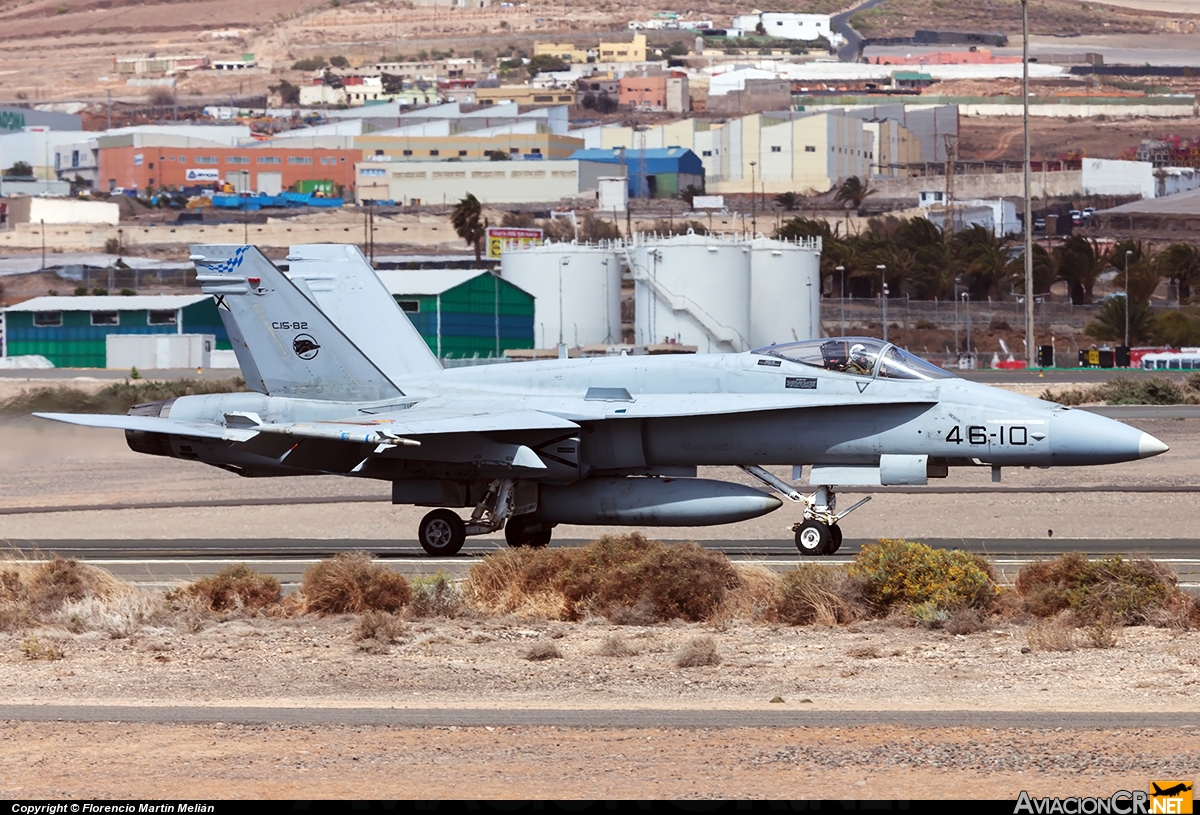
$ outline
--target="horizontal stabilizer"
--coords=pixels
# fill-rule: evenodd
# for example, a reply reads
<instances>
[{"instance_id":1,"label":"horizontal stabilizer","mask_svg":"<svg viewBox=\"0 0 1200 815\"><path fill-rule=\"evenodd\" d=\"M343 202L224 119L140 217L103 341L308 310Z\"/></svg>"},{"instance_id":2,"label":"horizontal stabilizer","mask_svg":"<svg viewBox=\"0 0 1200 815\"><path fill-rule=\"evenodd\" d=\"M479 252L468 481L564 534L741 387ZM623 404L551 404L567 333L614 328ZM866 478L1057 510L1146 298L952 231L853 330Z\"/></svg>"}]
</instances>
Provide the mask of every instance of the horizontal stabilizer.
<instances>
[{"instance_id":1,"label":"horizontal stabilizer","mask_svg":"<svg viewBox=\"0 0 1200 815\"><path fill-rule=\"evenodd\" d=\"M158 417L99 414L43 413L33 413L36 417L80 426L149 432L192 437L234 441L245 441L255 436L257 432L241 428L228 428L214 424L201 424L181 421Z\"/></svg>"}]
</instances>

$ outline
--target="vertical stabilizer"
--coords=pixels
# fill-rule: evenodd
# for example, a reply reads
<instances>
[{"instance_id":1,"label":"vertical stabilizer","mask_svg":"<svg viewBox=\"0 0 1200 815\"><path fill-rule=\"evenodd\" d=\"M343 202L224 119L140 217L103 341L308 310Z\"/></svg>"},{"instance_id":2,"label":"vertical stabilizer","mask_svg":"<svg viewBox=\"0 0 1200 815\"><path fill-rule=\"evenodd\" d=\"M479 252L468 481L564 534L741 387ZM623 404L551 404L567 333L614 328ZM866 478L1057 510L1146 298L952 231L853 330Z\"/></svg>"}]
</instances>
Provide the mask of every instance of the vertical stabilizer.
<instances>
[{"instance_id":1,"label":"vertical stabilizer","mask_svg":"<svg viewBox=\"0 0 1200 815\"><path fill-rule=\"evenodd\" d=\"M203 291L214 296L249 385L269 395L337 401L376 401L403 396L399 388L306 296L255 247L232 245L193 245L192 256Z\"/></svg>"},{"instance_id":2,"label":"vertical stabilizer","mask_svg":"<svg viewBox=\"0 0 1200 815\"><path fill-rule=\"evenodd\" d=\"M395 301L357 246L333 244L293 245L288 255L289 269L288 276L392 381L399 382L407 377L433 374L441 370L441 365L417 330Z\"/></svg>"}]
</instances>

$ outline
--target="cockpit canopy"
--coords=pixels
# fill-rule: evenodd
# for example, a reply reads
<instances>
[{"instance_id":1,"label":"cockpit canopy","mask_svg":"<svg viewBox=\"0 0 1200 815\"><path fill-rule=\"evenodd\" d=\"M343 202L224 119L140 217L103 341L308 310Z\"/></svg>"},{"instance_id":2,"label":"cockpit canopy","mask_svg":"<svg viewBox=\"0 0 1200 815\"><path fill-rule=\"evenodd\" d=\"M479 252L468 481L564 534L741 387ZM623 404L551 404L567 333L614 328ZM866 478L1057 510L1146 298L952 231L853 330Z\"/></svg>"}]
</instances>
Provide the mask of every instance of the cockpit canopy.
<instances>
[{"instance_id":1,"label":"cockpit canopy","mask_svg":"<svg viewBox=\"0 0 1200 815\"><path fill-rule=\"evenodd\" d=\"M775 345L753 350L753 354L772 356L817 368L867 377L914 380L928 380L953 378L952 374L893 345L873 338L850 337L813 340Z\"/></svg>"}]
</instances>

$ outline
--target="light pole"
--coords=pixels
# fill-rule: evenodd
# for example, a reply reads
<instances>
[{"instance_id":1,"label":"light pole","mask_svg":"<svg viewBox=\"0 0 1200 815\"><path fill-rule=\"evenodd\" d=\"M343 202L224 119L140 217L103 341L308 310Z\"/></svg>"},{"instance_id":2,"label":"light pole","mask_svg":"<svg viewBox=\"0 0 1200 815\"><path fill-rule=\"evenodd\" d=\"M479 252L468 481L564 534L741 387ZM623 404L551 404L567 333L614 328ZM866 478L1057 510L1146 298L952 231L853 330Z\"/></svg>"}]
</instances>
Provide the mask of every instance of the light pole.
<instances>
[{"instance_id":1,"label":"light pole","mask_svg":"<svg viewBox=\"0 0 1200 815\"><path fill-rule=\"evenodd\" d=\"M564 270L569 264L569 257L564 257L559 259L559 287L559 310L558 319L559 323L558 340L558 345L557 349L559 358L566 358L566 353L563 330L564 326L563 303L563 274Z\"/></svg>"},{"instance_id":2,"label":"light pole","mask_svg":"<svg viewBox=\"0 0 1200 815\"><path fill-rule=\"evenodd\" d=\"M880 264L876 267L881 273L881 305L883 334L882 339L886 343L888 339L887 308L888 288L886 281L886 265Z\"/></svg>"},{"instance_id":3,"label":"light pole","mask_svg":"<svg viewBox=\"0 0 1200 815\"><path fill-rule=\"evenodd\" d=\"M1026 331L1027 366L1033 369L1036 361L1034 339L1032 229L1031 184L1031 153L1029 119L1029 45L1028 0L1022 0L1023 48L1023 120L1024 142L1024 211L1025 255L1024 260L1026 311L1025 317Z\"/></svg>"},{"instance_id":4,"label":"light pole","mask_svg":"<svg viewBox=\"0 0 1200 815\"><path fill-rule=\"evenodd\" d=\"M955 349L956 358L960 352L959 331L958 296L958 287L959 281L957 277L953 280L953 294L952 298L955 310L954 317Z\"/></svg>"},{"instance_id":5,"label":"light pole","mask_svg":"<svg viewBox=\"0 0 1200 815\"><path fill-rule=\"evenodd\" d=\"M969 358L971 355L971 321L969 307L969 291L964 291L961 296L964 303L964 307L966 314L966 351Z\"/></svg>"},{"instance_id":6,"label":"light pole","mask_svg":"<svg viewBox=\"0 0 1200 815\"><path fill-rule=\"evenodd\" d=\"M1124 295L1124 315L1125 319L1124 332L1124 346L1128 349L1130 344L1129 331L1130 310L1129 293L1129 283L1128 279L1130 258L1133 253L1132 250L1126 250L1125 256Z\"/></svg>"},{"instance_id":7,"label":"light pole","mask_svg":"<svg viewBox=\"0 0 1200 815\"><path fill-rule=\"evenodd\" d=\"M845 294L845 267L841 265L837 265L834 270L840 273L840 336L846 336L845 325L845 310L844 306Z\"/></svg>"},{"instance_id":8,"label":"light pole","mask_svg":"<svg viewBox=\"0 0 1200 815\"><path fill-rule=\"evenodd\" d=\"M756 175L755 170L757 162L751 160L749 163L752 173L752 187L751 191L752 201L752 223L751 238L753 238L757 232L756 225L756 205L757 201L756 194Z\"/></svg>"}]
</instances>

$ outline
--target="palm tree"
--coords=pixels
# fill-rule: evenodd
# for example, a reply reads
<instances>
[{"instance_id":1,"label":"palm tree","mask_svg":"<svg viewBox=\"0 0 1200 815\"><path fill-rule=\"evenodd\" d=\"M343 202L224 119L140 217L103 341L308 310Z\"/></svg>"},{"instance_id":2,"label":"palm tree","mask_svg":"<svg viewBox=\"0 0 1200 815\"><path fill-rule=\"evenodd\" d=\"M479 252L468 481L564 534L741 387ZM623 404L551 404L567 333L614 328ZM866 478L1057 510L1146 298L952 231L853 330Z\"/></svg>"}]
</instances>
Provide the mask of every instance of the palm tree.
<instances>
[{"instance_id":1,"label":"palm tree","mask_svg":"<svg viewBox=\"0 0 1200 815\"><path fill-rule=\"evenodd\" d=\"M955 250L964 268L964 276L973 299L999 298L1004 283L1013 275L1014 261L1010 254L1007 239L997 237L987 227L977 224L955 234L953 240Z\"/></svg>"},{"instance_id":2,"label":"palm tree","mask_svg":"<svg viewBox=\"0 0 1200 815\"><path fill-rule=\"evenodd\" d=\"M784 192L775 196L775 202L789 212L796 210L799 205L801 200L801 196L794 192Z\"/></svg>"},{"instance_id":3,"label":"palm tree","mask_svg":"<svg viewBox=\"0 0 1200 815\"><path fill-rule=\"evenodd\" d=\"M457 234L466 243L473 248L475 255L475 265L479 266L481 262L483 243L488 225L488 221L482 217L482 207L479 201L473 194L469 193L456 204L451 215L451 222Z\"/></svg>"},{"instance_id":4,"label":"palm tree","mask_svg":"<svg viewBox=\"0 0 1200 815\"><path fill-rule=\"evenodd\" d=\"M1187 244L1176 243L1169 246L1156 257L1163 275L1169 278L1178 286L1178 300L1181 305L1186 304L1190 298L1192 286L1200 285L1200 248Z\"/></svg>"},{"instance_id":5,"label":"palm tree","mask_svg":"<svg viewBox=\"0 0 1200 815\"><path fill-rule=\"evenodd\" d=\"M1055 250L1059 257L1059 273L1068 283L1072 304L1079 305L1092 302L1094 286L1100 275L1110 264L1110 253L1101 250L1095 240L1076 234L1067 239L1061 247Z\"/></svg>"},{"instance_id":6,"label":"palm tree","mask_svg":"<svg viewBox=\"0 0 1200 815\"><path fill-rule=\"evenodd\" d=\"M1107 298L1097 314L1097 319L1085 326L1084 334L1097 339L1123 343L1125 335L1125 320L1126 298L1121 295ZM1153 325L1148 302L1132 299L1132 292L1129 307L1129 339L1132 346L1151 340Z\"/></svg>"},{"instance_id":7,"label":"palm tree","mask_svg":"<svg viewBox=\"0 0 1200 815\"><path fill-rule=\"evenodd\" d=\"M870 188L869 181L864 182L857 176L850 176L839 186L834 199L836 205L844 207L848 204L857 211L861 210L862 205L866 197L877 192Z\"/></svg>"}]
</instances>

